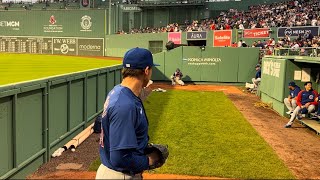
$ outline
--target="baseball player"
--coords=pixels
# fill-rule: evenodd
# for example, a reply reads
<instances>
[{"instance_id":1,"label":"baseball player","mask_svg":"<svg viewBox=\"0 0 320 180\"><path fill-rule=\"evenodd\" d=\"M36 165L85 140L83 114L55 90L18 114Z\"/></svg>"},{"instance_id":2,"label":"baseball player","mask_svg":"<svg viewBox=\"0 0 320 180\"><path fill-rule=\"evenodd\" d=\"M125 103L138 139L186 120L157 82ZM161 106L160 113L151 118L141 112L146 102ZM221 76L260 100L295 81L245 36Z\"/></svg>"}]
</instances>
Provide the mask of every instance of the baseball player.
<instances>
[{"instance_id":1,"label":"baseball player","mask_svg":"<svg viewBox=\"0 0 320 180\"><path fill-rule=\"evenodd\" d=\"M159 155L156 153L145 154L149 140L148 133L148 121L143 104L139 96L143 88L146 87L152 75L153 59L151 52L145 49L139 48L134 48L126 52L123 61L123 68L122 73L123 79L120 85L115 86L109 93L104 104L104 110L102 114L102 129L100 139L100 158L102 163L97 171L96 179L142 179L142 172L149 169L155 165L159 159Z\"/></svg>"},{"instance_id":2,"label":"baseball player","mask_svg":"<svg viewBox=\"0 0 320 180\"><path fill-rule=\"evenodd\" d=\"M255 78L252 78L252 82L254 86L254 89L251 90L256 90L261 80L261 66L262 65L258 64L255 66L256 72Z\"/></svg>"},{"instance_id":3,"label":"baseball player","mask_svg":"<svg viewBox=\"0 0 320 180\"><path fill-rule=\"evenodd\" d=\"M319 93L317 99L316 97L317 106L318 104L317 111L311 118L311 119L320 120L320 94Z\"/></svg>"},{"instance_id":4,"label":"baseball player","mask_svg":"<svg viewBox=\"0 0 320 180\"><path fill-rule=\"evenodd\" d=\"M296 100L297 102L297 107L296 107L291 115L290 121L285 125L285 128L290 128L292 125L296 117L297 117L298 121L302 119L301 114L304 114L309 113L315 110L315 106L317 105L316 99L318 96L318 95L317 91L313 90L312 87L312 82L307 82L304 84L305 90L299 92L299 93Z\"/></svg>"},{"instance_id":5,"label":"baseball player","mask_svg":"<svg viewBox=\"0 0 320 180\"><path fill-rule=\"evenodd\" d=\"M184 85L184 82L180 79L182 79L183 75L179 68L178 67L171 77L172 85L175 85L177 83L182 86Z\"/></svg>"},{"instance_id":6,"label":"baseball player","mask_svg":"<svg viewBox=\"0 0 320 180\"><path fill-rule=\"evenodd\" d=\"M293 114L293 111L296 107L297 106L296 101L297 96L300 91L301 91L300 87L295 84L295 82L290 82L288 86L288 87L290 91L288 97L284 99L284 103L288 109L290 111L286 112L289 116L292 112Z\"/></svg>"},{"instance_id":7,"label":"baseball player","mask_svg":"<svg viewBox=\"0 0 320 180\"><path fill-rule=\"evenodd\" d=\"M147 83L146 87L142 88L141 92L139 96L139 98L143 101L145 101L150 94L151 94L152 90L150 87L151 84L153 84L153 81L151 80L149 80L148 85Z\"/></svg>"}]
</instances>

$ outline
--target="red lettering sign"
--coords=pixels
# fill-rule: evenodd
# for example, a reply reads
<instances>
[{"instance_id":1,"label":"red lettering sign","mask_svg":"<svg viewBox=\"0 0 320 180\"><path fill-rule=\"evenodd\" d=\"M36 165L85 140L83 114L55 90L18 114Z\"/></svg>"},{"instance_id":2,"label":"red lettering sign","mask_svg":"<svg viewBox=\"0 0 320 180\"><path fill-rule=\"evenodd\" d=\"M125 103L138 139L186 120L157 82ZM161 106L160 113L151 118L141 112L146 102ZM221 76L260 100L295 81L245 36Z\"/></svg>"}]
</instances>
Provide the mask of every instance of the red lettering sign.
<instances>
[{"instance_id":1,"label":"red lettering sign","mask_svg":"<svg viewBox=\"0 0 320 180\"><path fill-rule=\"evenodd\" d=\"M232 30L215 30L217 31L213 31L213 46L216 47L227 47L225 46L229 47L231 46L232 38Z\"/></svg>"},{"instance_id":2,"label":"red lettering sign","mask_svg":"<svg viewBox=\"0 0 320 180\"><path fill-rule=\"evenodd\" d=\"M181 32L169 32L168 35L168 41L171 41L175 43L173 44L181 44Z\"/></svg>"},{"instance_id":3,"label":"red lettering sign","mask_svg":"<svg viewBox=\"0 0 320 180\"><path fill-rule=\"evenodd\" d=\"M243 30L243 38L269 38L270 36L269 29L263 28L259 28L255 29L247 29Z\"/></svg>"}]
</instances>

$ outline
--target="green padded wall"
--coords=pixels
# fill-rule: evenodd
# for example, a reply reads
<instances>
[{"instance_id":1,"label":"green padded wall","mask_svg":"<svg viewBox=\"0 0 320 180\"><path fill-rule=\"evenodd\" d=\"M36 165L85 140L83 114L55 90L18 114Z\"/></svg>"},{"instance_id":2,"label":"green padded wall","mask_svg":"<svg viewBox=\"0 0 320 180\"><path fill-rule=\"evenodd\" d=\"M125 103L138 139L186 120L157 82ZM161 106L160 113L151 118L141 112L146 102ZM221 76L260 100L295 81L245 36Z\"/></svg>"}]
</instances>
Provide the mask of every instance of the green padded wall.
<instances>
[{"instance_id":1,"label":"green padded wall","mask_svg":"<svg viewBox=\"0 0 320 180\"><path fill-rule=\"evenodd\" d=\"M184 75L183 79L184 81L207 82L231 82L235 83L240 82L250 82L255 74L255 68L254 68L258 61L259 51L257 48L241 48L215 47L207 47L202 51L199 47L191 46L182 46L169 51L165 51L154 55L154 61L161 64L164 63L164 67L156 67L156 74L153 76L154 80L168 80L177 67L181 69ZM243 49L244 53L240 53ZM162 78L164 74L165 78Z\"/></svg>"},{"instance_id":2,"label":"green padded wall","mask_svg":"<svg viewBox=\"0 0 320 180\"><path fill-rule=\"evenodd\" d=\"M254 66L258 63L259 57L259 49L257 48L232 48L235 49L231 52L238 54L239 62L238 67L239 65L238 78L238 82L251 82L251 78L254 77L255 73L256 72Z\"/></svg>"},{"instance_id":3,"label":"green padded wall","mask_svg":"<svg viewBox=\"0 0 320 180\"><path fill-rule=\"evenodd\" d=\"M49 129L50 127L49 136L49 143L51 144L55 141L59 139L60 136L68 132L67 127L68 110L67 103L68 103L67 99L68 95L67 83L62 83L55 85L51 86L49 99L50 97L49 112Z\"/></svg>"},{"instance_id":4,"label":"green padded wall","mask_svg":"<svg viewBox=\"0 0 320 180\"><path fill-rule=\"evenodd\" d=\"M97 84L97 77L95 76L90 76L92 77L88 77L87 82L87 94L88 92L86 103L87 101L87 107L88 107L87 111L87 115L86 120L90 118L92 116L97 112L96 106L91 106L91 104L96 104L97 102L97 92L96 88Z\"/></svg>"},{"instance_id":5,"label":"green padded wall","mask_svg":"<svg viewBox=\"0 0 320 180\"><path fill-rule=\"evenodd\" d=\"M182 59L180 59L180 61L182 60L182 66L179 64L176 65L176 67L172 67L170 70L171 74L173 74L175 72L176 68L180 68L184 75L184 76L183 80L190 81L201 81L201 77L202 73L201 68L202 70L202 65L197 65L201 63L200 60L202 56L199 47L183 47L182 50L183 50ZM167 58L166 61L167 63Z\"/></svg>"},{"instance_id":6,"label":"green padded wall","mask_svg":"<svg viewBox=\"0 0 320 180\"><path fill-rule=\"evenodd\" d=\"M165 54L165 61L164 72L161 72L165 74L165 78L168 79L170 79L170 76L175 72L176 68L180 68L183 69L182 67L183 63L182 61L183 49L184 48L180 47L174 50L167 51ZM163 80L165 80L164 78Z\"/></svg>"},{"instance_id":7,"label":"green padded wall","mask_svg":"<svg viewBox=\"0 0 320 180\"><path fill-rule=\"evenodd\" d=\"M284 87L286 87L285 83L286 75L286 59L267 58L263 58L262 65L261 83L260 90L262 92L279 101L279 102L283 102L284 97L285 97L284 93L285 91Z\"/></svg>"},{"instance_id":8,"label":"green padded wall","mask_svg":"<svg viewBox=\"0 0 320 180\"><path fill-rule=\"evenodd\" d=\"M154 63L161 65L154 68L153 69L152 76L152 80L161 80L165 79L165 53L163 52L155 54L154 55Z\"/></svg>"},{"instance_id":9,"label":"green padded wall","mask_svg":"<svg viewBox=\"0 0 320 180\"><path fill-rule=\"evenodd\" d=\"M13 98L11 97L2 97L4 98L0 98L0 119L1 127L3 127L0 132L0 157L1 161L0 166L0 175L1 175L12 169L13 165L13 142L12 131L13 131L11 118L12 120L13 108L12 110L13 104Z\"/></svg>"},{"instance_id":10,"label":"green padded wall","mask_svg":"<svg viewBox=\"0 0 320 180\"><path fill-rule=\"evenodd\" d=\"M104 106L105 99L107 95L106 89L107 87L107 76L106 78L107 72L105 72L100 74L99 75L98 84L96 84L100 87L105 87L103 88L99 88L98 91L98 97L99 97L97 101L98 107L97 109L100 110L98 109L103 109L103 104Z\"/></svg>"},{"instance_id":11,"label":"green padded wall","mask_svg":"<svg viewBox=\"0 0 320 180\"><path fill-rule=\"evenodd\" d=\"M206 50L201 52L202 53L201 58L205 58L211 60L208 62L204 62L205 65L198 66L202 68L200 69L194 73L199 73L200 71L201 77L200 81L219 81L220 72L219 69L222 62L221 63L220 52L221 48L206 48ZM210 63L211 64L206 64L206 63ZM212 60L214 61L211 61Z\"/></svg>"},{"instance_id":12,"label":"green padded wall","mask_svg":"<svg viewBox=\"0 0 320 180\"><path fill-rule=\"evenodd\" d=\"M61 10L47 10L45 11L0 11L0 19L4 26L0 26L0 35L5 36L38 36L61 37L104 37L105 33L105 10Z\"/></svg>"},{"instance_id":13,"label":"green padded wall","mask_svg":"<svg viewBox=\"0 0 320 180\"><path fill-rule=\"evenodd\" d=\"M107 35L106 38L106 56L119 57L123 57L125 53L128 49L135 48L133 47L149 48L149 41L162 41L163 43L163 49L165 49L165 45L167 42L167 33L159 33L155 34L149 33L145 33L141 34L133 34L113 35Z\"/></svg>"},{"instance_id":14,"label":"green padded wall","mask_svg":"<svg viewBox=\"0 0 320 180\"><path fill-rule=\"evenodd\" d=\"M261 93L261 101L267 103L272 103L272 108L281 115L283 116L287 115L285 113L287 110L284 104L282 104L284 103L277 100L262 92Z\"/></svg>"},{"instance_id":15,"label":"green padded wall","mask_svg":"<svg viewBox=\"0 0 320 180\"><path fill-rule=\"evenodd\" d=\"M219 56L221 60L221 62L217 64L219 64L219 69L221 69L221 71L219 71L218 81L221 82L238 82L239 61L239 57L238 54L234 53L230 53L230 48L220 48L220 52ZM256 60L257 59L253 60L256 61Z\"/></svg>"},{"instance_id":16,"label":"green padded wall","mask_svg":"<svg viewBox=\"0 0 320 180\"><path fill-rule=\"evenodd\" d=\"M71 82L70 89L70 129L72 129L74 128L82 122L83 122L84 119L83 114L83 105L84 103L83 98L78 98L80 97L84 97L84 85L83 81L79 80L75 80Z\"/></svg>"},{"instance_id":17,"label":"green padded wall","mask_svg":"<svg viewBox=\"0 0 320 180\"><path fill-rule=\"evenodd\" d=\"M42 139L43 139L43 120L42 122L43 114L43 94L41 89L37 89L35 90L19 94L17 98L17 117L16 130L17 134L16 138L17 158L17 164L21 164L29 158L38 152L44 147Z\"/></svg>"}]
</instances>

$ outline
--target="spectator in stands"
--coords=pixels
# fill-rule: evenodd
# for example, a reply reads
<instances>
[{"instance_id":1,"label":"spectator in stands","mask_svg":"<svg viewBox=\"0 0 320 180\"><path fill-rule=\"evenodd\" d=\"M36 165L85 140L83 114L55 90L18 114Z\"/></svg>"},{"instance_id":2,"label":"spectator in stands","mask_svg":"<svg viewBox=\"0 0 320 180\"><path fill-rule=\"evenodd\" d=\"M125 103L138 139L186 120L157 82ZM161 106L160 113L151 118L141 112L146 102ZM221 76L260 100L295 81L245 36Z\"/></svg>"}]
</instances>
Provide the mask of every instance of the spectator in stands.
<instances>
[{"instance_id":1,"label":"spectator in stands","mask_svg":"<svg viewBox=\"0 0 320 180\"><path fill-rule=\"evenodd\" d=\"M182 80L183 75L179 68L178 67L171 77L172 85L176 85L176 83L177 83L182 86L184 85L184 82Z\"/></svg>"},{"instance_id":2,"label":"spectator in stands","mask_svg":"<svg viewBox=\"0 0 320 180\"><path fill-rule=\"evenodd\" d=\"M306 34L306 40L310 40L311 41L314 37L310 31L307 31Z\"/></svg>"},{"instance_id":3,"label":"spectator in stands","mask_svg":"<svg viewBox=\"0 0 320 180\"><path fill-rule=\"evenodd\" d=\"M238 47L238 44L235 42L233 42L231 46L232 47Z\"/></svg>"},{"instance_id":4,"label":"spectator in stands","mask_svg":"<svg viewBox=\"0 0 320 180\"><path fill-rule=\"evenodd\" d=\"M294 110L297 106L296 101L298 93L301 91L299 86L296 85L295 82L290 82L288 86L288 87L290 91L288 97L284 99L284 103L288 109L288 110L290 110L285 113L289 115L292 114Z\"/></svg>"},{"instance_id":5,"label":"spectator in stands","mask_svg":"<svg viewBox=\"0 0 320 180\"><path fill-rule=\"evenodd\" d=\"M294 41L292 44L291 48L292 50L296 50L300 47L297 41Z\"/></svg>"},{"instance_id":6,"label":"spectator in stands","mask_svg":"<svg viewBox=\"0 0 320 180\"><path fill-rule=\"evenodd\" d=\"M285 126L285 128L290 128L292 125L296 117L299 120L303 119L301 114L308 114L314 111L317 104L316 99L318 96L318 95L317 91L313 90L312 87L312 82L307 82L304 84L305 90L299 92L299 93L296 100L297 102L297 106L291 114L291 116L290 120Z\"/></svg>"},{"instance_id":7,"label":"spectator in stands","mask_svg":"<svg viewBox=\"0 0 320 180\"><path fill-rule=\"evenodd\" d=\"M259 39L255 47L257 47L263 49L264 49L264 45L261 43L261 39L260 41Z\"/></svg>"}]
</instances>

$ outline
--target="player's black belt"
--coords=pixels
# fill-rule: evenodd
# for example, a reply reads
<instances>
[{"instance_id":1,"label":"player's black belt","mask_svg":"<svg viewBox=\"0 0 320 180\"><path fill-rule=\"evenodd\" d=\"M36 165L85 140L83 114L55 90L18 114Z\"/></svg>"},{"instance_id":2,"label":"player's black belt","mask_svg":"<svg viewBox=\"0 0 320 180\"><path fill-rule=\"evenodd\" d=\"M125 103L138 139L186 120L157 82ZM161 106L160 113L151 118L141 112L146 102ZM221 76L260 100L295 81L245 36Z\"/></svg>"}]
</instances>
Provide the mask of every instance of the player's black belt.
<instances>
[{"instance_id":1,"label":"player's black belt","mask_svg":"<svg viewBox=\"0 0 320 180\"><path fill-rule=\"evenodd\" d=\"M124 171L120 171L124 174L126 174L132 176L139 174L142 174L142 172L135 172L126 170L122 170Z\"/></svg>"}]
</instances>

